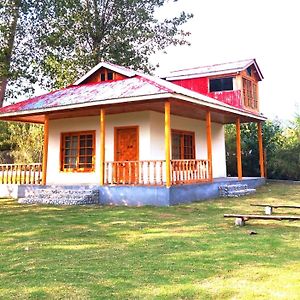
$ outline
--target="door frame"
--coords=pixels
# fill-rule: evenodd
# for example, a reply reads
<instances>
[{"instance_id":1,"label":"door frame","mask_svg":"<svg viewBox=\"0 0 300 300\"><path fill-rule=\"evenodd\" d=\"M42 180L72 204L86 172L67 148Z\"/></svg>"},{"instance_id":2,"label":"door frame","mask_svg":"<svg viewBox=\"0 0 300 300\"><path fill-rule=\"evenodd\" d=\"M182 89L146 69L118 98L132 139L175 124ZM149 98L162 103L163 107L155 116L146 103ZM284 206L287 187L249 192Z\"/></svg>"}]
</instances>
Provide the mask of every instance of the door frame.
<instances>
[{"instance_id":1,"label":"door frame","mask_svg":"<svg viewBox=\"0 0 300 300\"><path fill-rule=\"evenodd\" d=\"M136 145L137 161L139 161L139 126L135 125L132 125L128 126L120 126L114 127L114 161L118 161L116 160L117 156L117 131L120 129L135 129L136 131L136 138L137 142Z\"/></svg>"}]
</instances>

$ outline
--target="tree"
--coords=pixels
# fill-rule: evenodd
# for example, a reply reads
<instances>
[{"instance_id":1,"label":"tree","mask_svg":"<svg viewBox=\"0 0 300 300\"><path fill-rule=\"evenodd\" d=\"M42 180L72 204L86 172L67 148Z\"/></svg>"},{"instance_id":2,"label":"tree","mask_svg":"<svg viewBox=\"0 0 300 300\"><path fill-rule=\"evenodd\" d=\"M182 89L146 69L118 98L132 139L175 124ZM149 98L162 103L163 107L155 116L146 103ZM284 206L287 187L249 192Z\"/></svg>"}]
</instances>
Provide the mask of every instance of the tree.
<instances>
[{"instance_id":1,"label":"tree","mask_svg":"<svg viewBox=\"0 0 300 300\"><path fill-rule=\"evenodd\" d=\"M1 18L0 29L1 34L0 39L1 44L0 53L0 107L3 107L4 97L5 93L10 70L12 54L13 50L14 42L16 36L18 17L19 19L19 13L20 1L18 0L9 2L7 1L3 4L1 4L0 9Z\"/></svg>"},{"instance_id":2,"label":"tree","mask_svg":"<svg viewBox=\"0 0 300 300\"><path fill-rule=\"evenodd\" d=\"M4 122L0 121L0 163L32 163L41 162L42 157L43 135L43 127L40 125L27 124L15 122Z\"/></svg>"},{"instance_id":3,"label":"tree","mask_svg":"<svg viewBox=\"0 0 300 300\"><path fill-rule=\"evenodd\" d=\"M248 123L246 124L242 124L241 129L241 138L242 158L243 176L260 176L258 143L257 128L257 123ZM266 151L268 164L267 165L267 170L268 176L272 178L274 170L269 163L276 159L277 152L282 146L284 142L282 134L283 134L283 130L281 124L278 120L273 121L268 121L263 124L263 143ZM237 176L236 165L236 131L234 125L228 125L225 129L226 148L227 168L227 172L232 176Z\"/></svg>"},{"instance_id":4,"label":"tree","mask_svg":"<svg viewBox=\"0 0 300 300\"><path fill-rule=\"evenodd\" d=\"M59 88L71 83L88 69L103 61L107 61L147 72L151 72L155 67L149 63L150 55L171 45L179 45L188 44L186 37L190 34L180 30L180 26L193 16L183 12L177 17L159 22L155 16L155 11L165 4L166 0L49 0L39 7L39 25L37 35L38 48L42 50L39 69L45 80L42 84L49 88Z\"/></svg>"},{"instance_id":5,"label":"tree","mask_svg":"<svg viewBox=\"0 0 300 300\"><path fill-rule=\"evenodd\" d=\"M288 127L283 131L284 142L281 148L279 148L276 154L276 157L270 161L269 166L273 171L272 176L276 178L292 180L300 180L300 118L299 114L296 114L294 119L290 123Z\"/></svg>"},{"instance_id":6,"label":"tree","mask_svg":"<svg viewBox=\"0 0 300 300\"><path fill-rule=\"evenodd\" d=\"M265 122L263 126L263 142L266 153L267 169L267 174L268 178L277 179L300 180L300 119L297 114L288 127L283 127L280 121L277 120ZM243 173L244 176L260 176L258 147L257 130L257 125L254 123L249 123L241 126L242 155ZM234 125L228 125L225 130L226 136L226 146L227 168L228 174L232 176L236 176L236 131Z\"/></svg>"},{"instance_id":7,"label":"tree","mask_svg":"<svg viewBox=\"0 0 300 300\"><path fill-rule=\"evenodd\" d=\"M38 82L41 87L52 89L68 85L94 65L104 60L131 67L148 72L155 68L149 62L150 55L171 45L179 45L188 44L186 38L189 34L179 28L193 16L183 12L177 17L160 21L155 18L155 13L157 9L165 4L169 0L38 0L2 0L0 6L0 107L2 105L5 94L5 99L15 98L21 94L30 95L33 91L34 83Z\"/></svg>"},{"instance_id":8,"label":"tree","mask_svg":"<svg viewBox=\"0 0 300 300\"><path fill-rule=\"evenodd\" d=\"M32 84L36 82L37 78L36 74L32 73L34 62L37 58L36 53L34 50L34 29L36 24L33 21L35 14L33 6L34 0L2 0L0 6L0 107L2 107L5 98L15 98L21 94L33 92Z\"/></svg>"}]
</instances>

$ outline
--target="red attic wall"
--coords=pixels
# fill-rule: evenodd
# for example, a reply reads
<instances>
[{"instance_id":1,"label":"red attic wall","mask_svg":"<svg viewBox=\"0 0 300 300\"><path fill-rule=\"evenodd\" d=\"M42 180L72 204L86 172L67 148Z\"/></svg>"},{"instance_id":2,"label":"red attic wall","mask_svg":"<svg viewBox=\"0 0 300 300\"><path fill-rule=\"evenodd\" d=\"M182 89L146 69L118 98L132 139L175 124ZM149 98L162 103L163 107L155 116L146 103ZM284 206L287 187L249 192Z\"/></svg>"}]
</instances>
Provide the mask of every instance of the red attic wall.
<instances>
[{"instance_id":1,"label":"red attic wall","mask_svg":"<svg viewBox=\"0 0 300 300\"><path fill-rule=\"evenodd\" d=\"M209 78L207 77L204 77L200 78L185 79L179 80L169 80L173 83L183 87L202 94L210 97L222 102L238 108L242 108L242 106L241 91L239 90L228 91L218 92L209 92L208 88L209 84L208 85Z\"/></svg>"},{"instance_id":2,"label":"red attic wall","mask_svg":"<svg viewBox=\"0 0 300 300\"><path fill-rule=\"evenodd\" d=\"M194 91L199 93L207 95L208 91L208 78L194 78L190 79L176 80L170 81L173 83L186 88Z\"/></svg>"}]
</instances>

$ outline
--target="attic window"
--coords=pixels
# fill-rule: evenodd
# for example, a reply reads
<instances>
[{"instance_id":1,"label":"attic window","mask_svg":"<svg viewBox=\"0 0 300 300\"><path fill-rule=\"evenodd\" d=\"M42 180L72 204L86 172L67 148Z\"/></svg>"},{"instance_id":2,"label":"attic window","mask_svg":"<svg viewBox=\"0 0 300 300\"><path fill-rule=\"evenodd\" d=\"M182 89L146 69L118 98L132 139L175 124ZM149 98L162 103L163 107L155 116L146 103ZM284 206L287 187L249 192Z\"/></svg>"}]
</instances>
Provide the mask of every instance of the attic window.
<instances>
[{"instance_id":1,"label":"attic window","mask_svg":"<svg viewBox=\"0 0 300 300\"><path fill-rule=\"evenodd\" d=\"M107 75L107 80L113 80L113 72L108 72Z\"/></svg>"},{"instance_id":2,"label":"attic window","mask_svg":"<svg viewBox=\"0 0 300 300\"><path fill-rule=\"evenodd\" d=\"M251 67L250 65L246 70L248 76L252 76L252 72Z\"/></svg>"},{"instance_id":3,"label":"attic window","mask_svg":"<svg viewBox=\"0 0 300 300\"><path fill-rule=\"evenodd\" d=\"M209 82L209 88L210 92L214 92L223 91L233 90L233 78L231 77L226 77L228 78L224 78L210 79Z\"/></svg>"},{"instance_id":4,"label":"attic window","mask_svg":"<svg viewBox=\"0 0 300 300\"><path fill-rule=\"evenodd\" d=\"M101 82L105 81L109 81L114 80L114 72L106 70L103 70L100 74L100 80Z\"/></svg>"}]
</instances>

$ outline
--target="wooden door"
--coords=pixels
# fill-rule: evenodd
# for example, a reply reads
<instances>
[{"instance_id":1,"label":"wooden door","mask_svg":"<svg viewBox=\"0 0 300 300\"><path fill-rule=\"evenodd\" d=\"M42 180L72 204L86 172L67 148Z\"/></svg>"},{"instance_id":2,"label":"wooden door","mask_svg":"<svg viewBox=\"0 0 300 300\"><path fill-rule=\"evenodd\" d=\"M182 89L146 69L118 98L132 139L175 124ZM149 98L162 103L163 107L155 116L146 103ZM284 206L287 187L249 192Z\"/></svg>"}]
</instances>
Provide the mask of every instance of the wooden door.
<instances>
[{"instance_id":1,"label":"wooden door","mask_svg":"<svg viewBox=\"0 0 300 300\"><path fill-rule=\"evenodd\" d=\"M138 148L138 127L121 127L119 128L115 128L115 161L117 161L115 171L115 181L118 183L129 184L133 184L137 182L138 176Z\"/></svg>"}]
</instances>

